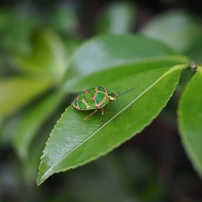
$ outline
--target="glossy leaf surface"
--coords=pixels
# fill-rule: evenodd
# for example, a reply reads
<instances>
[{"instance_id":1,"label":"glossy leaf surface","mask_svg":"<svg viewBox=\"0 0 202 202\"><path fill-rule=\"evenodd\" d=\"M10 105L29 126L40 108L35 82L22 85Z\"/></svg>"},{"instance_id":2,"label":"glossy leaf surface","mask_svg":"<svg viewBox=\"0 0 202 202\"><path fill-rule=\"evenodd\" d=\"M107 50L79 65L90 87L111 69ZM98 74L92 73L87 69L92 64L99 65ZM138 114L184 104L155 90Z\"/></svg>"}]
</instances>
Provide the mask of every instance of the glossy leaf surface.
<instances>
[{"instance_id":1,"label":"glossy leaf surface","mask_svg":"<svg viewBox=\"0 0 202 202\"><path fill-rule=\"evenodd\" d=\"M173 57L181 56L171 48L159 42L145 37L134 35L124 34L126 35L104 35L88 41L81 46L75 53L70 64L70 69L74 72L74 76L77 77L93 73L94 72L103 70L103 69L116 67L120 65L132 64L142 62L151 61L152 59L161 60L167 59L173 60Z\"/></svg>"},{"instance_id":2,"label":"glossy leaf surface","mask_svg":"<svg viewBox=\"0 0 202 202\"><path fill-rule=\"evenodd\" d=\"M110 151L132 137L139 132L154 119L166 104L175 89L175 88L180 76L181 70L185 66L175 66L171 68L159 68L137 74L132 74L122 79L121 82L119 80L111 82L105 85L113 92L121 91L122 92L135 86L135 90L120 97L117 102L116 112L114 116L112 117L114 106L110 104L106 110L106 113L104 118L105 122L103 126L100 126L100 114L98 113L85 123L84 118L90 113L77 111L70 106L66 110L55 126L47 142L39 169L39 173L37 183L40 184L52 174L74 168L96 159ZM104 71L99 73L102 78L106 75Z\"/></svg>"}]
</instances>

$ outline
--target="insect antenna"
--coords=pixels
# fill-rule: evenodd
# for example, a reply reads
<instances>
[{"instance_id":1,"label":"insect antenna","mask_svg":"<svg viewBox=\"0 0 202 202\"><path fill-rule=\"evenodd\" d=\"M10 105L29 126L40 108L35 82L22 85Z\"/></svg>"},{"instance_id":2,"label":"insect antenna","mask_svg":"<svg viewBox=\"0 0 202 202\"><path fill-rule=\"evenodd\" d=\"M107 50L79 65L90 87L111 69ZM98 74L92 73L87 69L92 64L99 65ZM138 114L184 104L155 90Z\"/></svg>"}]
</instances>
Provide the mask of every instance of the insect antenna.
<instances>
[{"instance_id":1,"label":"insect antenna","mask_svg":"<svg viewBox=\"0 0 202 202\"><path fill-rule=\"evenodd\" d=\"M132 88L122 93L118 93L118 96L120 96L129 92L135 89L135 87Z\"/></svg>"},{"instance_id":2,"label":"insect antenna","mask_svg":"<svg viewBox=\"0 0 202 202\"><path fill-rule=\"evenodd\" d=\"M118 98L120 96L125 94L135 89L135 87L132 88L122 93L118 93L117 99ZM113 117L116 111L117 101L116 99L115 105L114 103L114 108L112 116Z\"/></svg>"}]
</instances>

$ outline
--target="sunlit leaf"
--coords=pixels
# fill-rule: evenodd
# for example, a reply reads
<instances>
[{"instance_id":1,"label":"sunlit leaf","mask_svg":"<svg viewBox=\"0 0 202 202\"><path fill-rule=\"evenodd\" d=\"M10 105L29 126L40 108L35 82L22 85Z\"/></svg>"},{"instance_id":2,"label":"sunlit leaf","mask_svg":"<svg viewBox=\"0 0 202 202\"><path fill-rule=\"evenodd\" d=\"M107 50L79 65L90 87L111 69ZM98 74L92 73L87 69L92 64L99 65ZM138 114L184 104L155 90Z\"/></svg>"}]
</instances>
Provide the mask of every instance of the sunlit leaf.
<instances>
[{"instance_id":1,"label":"sunlit leaf","mask_svg":"<svg viewBox=\"0 0 202 202\"><path fill-rule=\"evenodd\" d=\"M50 81L46 80L47 79L41 80L33 79L29 79L17 77L13 77L6 79L2 79L0 82L0 116L6 116L14 112L26 104L34 98L39 95L45 90L51 86Z\"/></svg>"},{"instance_id":2,"label":"sunlit leaf","mask_svg":"<svg viewBox=\"0 0 202 202\"><path fill-rule=\"evenodd\" d=\"M133 63L138 62L136 63L154 60L167 60L171 59L172 61L175 56L177 58L182 57L178 53L169 47L157 41L144 37L130 34L118 35L112 35L108 34L110 35L105 35L97 37L83 44L75 53L70 64L70 68L73 73L74 71L74 77L86 75L98 71L111 67L110 68L116 67L119 65L124 65ZM69 80L69 71L67 77Z\"/></svg>"}]
</instances>

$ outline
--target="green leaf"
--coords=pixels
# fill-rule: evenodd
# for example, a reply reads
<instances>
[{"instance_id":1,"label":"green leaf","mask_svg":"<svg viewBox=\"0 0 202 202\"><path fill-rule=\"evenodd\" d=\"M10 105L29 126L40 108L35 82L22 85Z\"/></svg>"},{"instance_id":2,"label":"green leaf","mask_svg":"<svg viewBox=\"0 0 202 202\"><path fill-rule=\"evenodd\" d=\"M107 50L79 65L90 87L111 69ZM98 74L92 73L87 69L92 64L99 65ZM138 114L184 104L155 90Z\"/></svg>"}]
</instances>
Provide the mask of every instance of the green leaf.
<instances>
[{"instance_id":1,"label":"green leaf","mask_svg":"<svg viewBox=\"0 0 202 202\"><path fill-rule=\"evenodd\" d=\"M35 136L42 125L58 106L61 102L63 100L64 94L58 91L50 95L44 99L42 100L30 109L27 110L23 116L18 128L15 132L15 136L13 140L14 142L13 141L14 146L17 151L18 155L22 158L25 159L28 157L30 145L32 142Z\"/></svg>"},{"instance_id":2,"label":"green leaf","mask_svg":"<svg viewBox=\"0 0 202 202\"><path fill-rule=\"evenodd\" d=\"M198 67L197 71L192 79L187 86L184 92L183 93L180 103L178 113L179 117L179 125L182 141L188 155L193 164L193 165L201 176L202 176L202 149L201 145L202 139L202 95L201 91L202 85L202 68Z\"/></svg>"},{"instance_id":3,"label":"green leaf","mask_svg":"<svg viewBox=\"0 0 202 202\"><path fill-rule=\"evenodd\" d=\"M186 65L179 65L172 68L160 68L136 74L132 74L120 80L116 80L105 84L112 92L122 92L135 86L135 90L132 91L119 98L116 109L116 114L112 117L114 106L110 104L105 111L106 114L104 118L105 122L101 128L100 125L100 114L98 113L86 122L84 122L84 119L90 112L83 112L75 110L70 105L66 110L53 129L48 140L42 156L37 182L38 186L41 183L53 174L73 168L77 167L96 159L101 156L107 153L135 135L151 122L160 112L167 102L175 89L179 79L181 71ZM99 75L103 78L106 75L104 71Z\"/></svg>"},{"instance_id":4,"label":"green leaf","mask_svg":"<svg viewBox=\"0 0 202 202\"><path fill-rule=\"evenodd\" d=\"M31 79L16 77L13 77L9 78L0 80L0 116L6 116L14 112L20 108L27 103L50 87L50 81L44 79L44 80Z\"/></svg>"},{"instance_id":5,"label":"green leaf","mask_svg":"<svg viewBox=\"0 0 202 202\"><path fill-rule=\"evenodd\" d=\"M33 73L38 75L42 77L46 76L46 78L52 78L55 82L60 81L61 78L66 70L68 62L68 60L67 53L63 44L59 37L53 32L46 30L47 31L40 32L36 34L33 40L33 50L28 54L30 55L19 55L15 57L15 61L17 65L19 70L29 73L33 76Z\"/></svg>"},{"instance_id":6,"label":"green leaf","mask_svg":"<svg viewBox=\"0 0 202 202\"><path fill-rule=\"evenodd\" d=\"M184 52L192 43L192 42L196 36L200 33L200 28L195 18L189 13L185 10L170 10L172 11L165 12L156 16L141 29L140 32L146 36L148 36L158 40L164 42L179 51Z\"/></svg>"},{"instance_id":7,"label":"green leaf","mask_svg":"<svg viewBox=\"0 0 202 202\"><path fill-rule=\"evenodd\" d=\"M182 57L175 51L169 47L159 42L145 37L129 34L123 35L105 35L97 37L83 44L75 53L70 64L70 68L73 73L75 77L84 76L82 75L90 74L96 71L102 70L108 68L116 67L119 65L124 65L133 63L138 62L136 63L154 60L169 59L173 60L173 57ZM68 73L67 77L70 77L69 72Z\"/></svg>"},{"instance_id":8,"label":"green leaf","mask_svg":"<svg viewBox=\"0 0 202 202\"><path fill-rule=\"evenodd\" d=\"M62 90L67 93L72 92L78 92L86 88L92 87L100 85L104 83L108 83L115 80L119 81L123 78L132 74L136 74L144 71L159 68L168 67L173 66L177 64L187 63L189 62L188 58L181 56L171 56L167 58L167 57L159 59L154 59L137 62L125 65L122 65L104 70L104 76L102 76L102 71L99 71L84 77L78 77L72 80L68 80L62 87Z\"/></svg>"}]
</instances>

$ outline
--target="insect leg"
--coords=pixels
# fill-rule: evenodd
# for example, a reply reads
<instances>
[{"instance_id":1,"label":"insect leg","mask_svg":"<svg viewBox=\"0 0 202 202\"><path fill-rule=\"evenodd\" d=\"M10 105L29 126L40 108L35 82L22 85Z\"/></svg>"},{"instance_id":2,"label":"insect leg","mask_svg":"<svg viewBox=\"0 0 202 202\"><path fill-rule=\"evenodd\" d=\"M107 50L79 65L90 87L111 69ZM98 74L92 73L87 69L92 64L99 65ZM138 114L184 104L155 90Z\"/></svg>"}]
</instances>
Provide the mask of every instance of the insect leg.
<instances>
[{"instance_id":1,"label":"insect leg","mask_svg":"<svg viewBox=\"0 0 202 202\"><path fill-rule=\"evenodd\" d=\"M84 120L86 121L94 114L98 111L97 109L95 110L87 116L86 116Z\"/></svg>"},{"instance_id":2,"label":"insect leg","mask_svg":"<svg viewBox=\"0 0 202 202\"><path fill-rule=\"evenodd\" d=\"M100 123L102 127L103 124L104 112L104 106L101 110L101 120Z\"/></svg>"}]
</instances>

